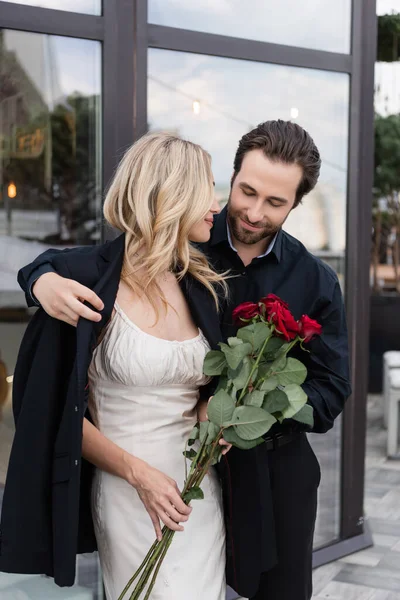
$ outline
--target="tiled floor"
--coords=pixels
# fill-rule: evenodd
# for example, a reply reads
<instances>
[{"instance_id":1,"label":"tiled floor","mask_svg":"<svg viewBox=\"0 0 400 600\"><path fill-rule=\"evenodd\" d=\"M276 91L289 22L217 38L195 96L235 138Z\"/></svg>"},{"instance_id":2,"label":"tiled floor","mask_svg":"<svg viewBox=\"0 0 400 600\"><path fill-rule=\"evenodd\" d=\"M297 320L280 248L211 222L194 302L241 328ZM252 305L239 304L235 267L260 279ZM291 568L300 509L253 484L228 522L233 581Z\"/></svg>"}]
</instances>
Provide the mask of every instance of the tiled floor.
<instances>
[{"instance_id":1,"label":"tiled floor","mask_svg":"<svg viewBox=\"0 0 400 600\"><path fill-rule=\"evenodd\" d=\"M380 396L371 396L368 405L368 422L366 468L365 512L373 533L374 546L328 565L321 567L314 572L314 600L328 599L333 600L400 600L400 460L386 460L386 433L382 424L382 400Z\"/></svg>"}]
</instances>

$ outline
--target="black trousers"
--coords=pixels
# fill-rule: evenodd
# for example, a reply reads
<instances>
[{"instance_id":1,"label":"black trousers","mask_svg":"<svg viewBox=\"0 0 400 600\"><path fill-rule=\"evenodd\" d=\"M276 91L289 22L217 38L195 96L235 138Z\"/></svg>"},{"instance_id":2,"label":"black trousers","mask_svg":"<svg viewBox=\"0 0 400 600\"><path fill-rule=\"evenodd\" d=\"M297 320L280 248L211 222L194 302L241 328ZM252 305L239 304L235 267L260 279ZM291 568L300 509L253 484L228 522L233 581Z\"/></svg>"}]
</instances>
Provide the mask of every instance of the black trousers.
<instances>
[{"instance_id":1,"label":"black trousers","mask_svg":"<svg viewBox=\"0 0 400 600\"><path fill-rule=\"evenodd\" d=\"M258 592L251 600L310 600L312 595L312 551L317 505L317 493L321 474L319 464L305 434L301 434L290 443L269 453L269 463L277 544L278 562L277 566L262 575Z\"/></svg>"}]
</instances>

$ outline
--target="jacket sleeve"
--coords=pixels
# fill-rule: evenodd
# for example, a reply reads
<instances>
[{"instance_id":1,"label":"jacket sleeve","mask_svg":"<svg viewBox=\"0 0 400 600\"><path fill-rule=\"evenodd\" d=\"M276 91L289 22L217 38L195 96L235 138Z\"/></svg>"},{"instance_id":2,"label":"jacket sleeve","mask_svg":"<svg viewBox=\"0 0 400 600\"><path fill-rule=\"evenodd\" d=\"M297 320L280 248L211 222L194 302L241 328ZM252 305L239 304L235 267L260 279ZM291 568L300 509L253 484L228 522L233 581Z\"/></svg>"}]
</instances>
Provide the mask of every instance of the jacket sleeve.
<instances>
[{"instance_id":1,"label":"jacket sleeve","mask_svg":"<svg viewBox=\"0 0 400 600\"><path fill-rule=\"evenodd\" d=\"M322 335L316 338L306 346L310 353L303 352L299 359L307 366L308 376L303 388L308 396L308 403L314 408L314 426L313 431L317 433L323 433L332 428L335 419L341 412L347 399L351 393L348 340L345 312L343 300L338 280L336 280L331 298L322 305L320 309L310 316L318 321L322 326Z\"/></svg>"}]
</instances>

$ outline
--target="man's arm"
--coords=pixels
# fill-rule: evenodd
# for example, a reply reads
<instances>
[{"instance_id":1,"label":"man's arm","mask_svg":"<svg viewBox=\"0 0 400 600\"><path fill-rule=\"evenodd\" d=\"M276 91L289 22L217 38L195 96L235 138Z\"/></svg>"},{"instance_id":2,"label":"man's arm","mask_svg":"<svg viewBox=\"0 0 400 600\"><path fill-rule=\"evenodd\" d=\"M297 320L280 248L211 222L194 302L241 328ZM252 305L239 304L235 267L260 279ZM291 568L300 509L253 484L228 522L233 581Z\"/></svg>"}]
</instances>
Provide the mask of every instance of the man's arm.
<instances>
[{"instance_id":1,"label":"man's arm","mask_svg":"<svg viewBox=\"0 0 400 600\"><path fill-rule=\"evenodd\" d=\"M21 268L18 273L17 279L20 286L25 293L27 304L30 307L39 305L39 304L32 294L32 289L34 284L39 277L45 273L50 272L57 272L52 264L54 257L65 251L64 250L50 249L41 254L31 263Z\"/></svg>"},{"instance_id":2,"label":"man's arm","mask_svg":"<svg viewBox=\"0 0 400 600\"><path fill-rule=\"evenodd\" d=\"M94 321L100 321L101 315L88 307L83 302L88 302L96 309L100 311L104 308L103 302L91 289L71 279L58 275L54 262L55 259L72 252L78 252L84 255L88 248L76 248L78 249L56 250L52 249L45 252L38 257L31 263L20 270L18 274L18 282L25 293L28 306L42 306L46 313L71 325L76 326L78 321L81 317Z\"/></svg>"},{"instance_id":3,"label":"man's arm","mask_svg":"<svg viewBox=\"0 0 400 600\"><path fill-rule=\"evenodd\" d=\"M314 408L314 426L313 431L317 433L323 433L332 428L335 418L342 412L345 403L351 392L347 327L343 300L338 280L335 282L331 299L320 310L310 316L318 321L322 326L322 335L311 341L307 346L310 353L302 352L298 357L306 366L308 370L308 377L303 387L308 396L308 403Z\"/></svg>"}]
</instances>

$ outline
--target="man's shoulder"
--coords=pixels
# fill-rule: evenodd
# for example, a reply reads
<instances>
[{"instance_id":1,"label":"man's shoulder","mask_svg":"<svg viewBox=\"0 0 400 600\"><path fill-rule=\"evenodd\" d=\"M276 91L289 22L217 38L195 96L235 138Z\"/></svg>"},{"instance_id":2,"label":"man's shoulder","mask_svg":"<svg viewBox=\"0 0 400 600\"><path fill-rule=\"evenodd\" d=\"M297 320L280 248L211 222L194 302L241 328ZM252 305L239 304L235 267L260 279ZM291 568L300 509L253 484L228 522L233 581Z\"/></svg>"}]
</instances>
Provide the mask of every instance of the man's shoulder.
<instances>
[{"instance_id":1,"label":"man's shoulder","mask_svg":"<svg viewBox=\"0 0 400 600\"><path fill-rule=\"evenodd\" d=\"M282 244L284 245L285 251L289 253L295 260L302 261L303 265L312 273L319 274L319 276L329 281L334 285L338 280L336 272L325 262L320 258L311 253L300 240L299 240L285 231L282 230L282 237L283 235Z\"/></svg>"},{"instance_id":2,"label":"man's shoulder","mask_svg":"<svg viewBox=\"0 0 400 600\"><path fill-rule=\"evenodd\" d=\"M107 243L97 245L76 247L60 253L55 256L52 262L58 272L61 265L67 270L69 277L85 285L92 286L98 278L99 274L98 266L100 261L100 257L109 243Z\"/></svg>"}]
</instances>

